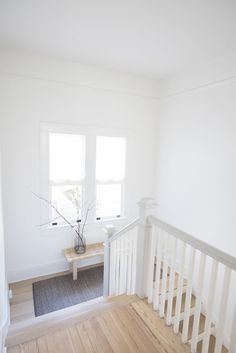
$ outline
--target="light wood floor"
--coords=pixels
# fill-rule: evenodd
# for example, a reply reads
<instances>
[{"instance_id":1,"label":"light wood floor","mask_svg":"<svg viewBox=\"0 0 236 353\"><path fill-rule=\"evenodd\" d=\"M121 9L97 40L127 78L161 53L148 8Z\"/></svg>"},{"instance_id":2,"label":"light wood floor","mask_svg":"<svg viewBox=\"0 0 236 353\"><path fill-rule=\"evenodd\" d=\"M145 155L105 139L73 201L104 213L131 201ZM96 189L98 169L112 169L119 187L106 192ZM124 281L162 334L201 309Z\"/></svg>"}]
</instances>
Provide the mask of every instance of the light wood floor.
<instances>
[{"instance_id":1,"label":"light wood floor","mask_svg":"<svg viewBox=\"0 0 236 353\"><path fill-rule=\"evenodd\" d=\"M147 303L137 298L135 300L124 305L120 306L116 306L108 310L95 314L92 317L86 318L82 321L73 324L56 331L48 333L32 340L13 347L8 348L8 353L190 353L189 347L180 343L180 337L172 332L172 329L166 326L164 320L160 319L157 315Z\"/></svg>"},{"instance_id":2,"label":"light wood floor","mask_svg":"<svg viewBox=\"0 0 236 353\"><path fill-rule=\"evenodd\" d=\"M10 302L10 316L11 324L18 323L35 317L33 299L32 283L46 279L71 273L68 271L64 271L66 272L62 272L54 274L42 276L35 278L22 281L10 284L9 287L12 291L13 296ZM79 269L78 271L87 269L92 267L94 266L90 266ZM101 266L104 264L102 263L94 265L95 266Z\"/></svg>"}]
</instances>

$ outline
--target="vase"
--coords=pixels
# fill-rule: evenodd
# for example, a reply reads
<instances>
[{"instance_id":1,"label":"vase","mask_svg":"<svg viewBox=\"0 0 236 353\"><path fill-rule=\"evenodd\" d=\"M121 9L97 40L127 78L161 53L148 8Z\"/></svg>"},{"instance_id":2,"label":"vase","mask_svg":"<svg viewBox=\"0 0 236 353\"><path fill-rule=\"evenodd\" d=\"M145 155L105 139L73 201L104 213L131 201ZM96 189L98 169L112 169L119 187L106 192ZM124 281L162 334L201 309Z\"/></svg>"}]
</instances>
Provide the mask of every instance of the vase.
<instances>
[{"instance_id":1,"label":"vase","mask_svg":"<svg viewBox=\"0 0 236 353\"><path fill-rule=\"evenodd\" d=\"M80 254L84 254L86 251L86 241L84 237L81 238L77 236L75 242L75 244L74 249L75 253Z\"/></svg>"}]
</instances>

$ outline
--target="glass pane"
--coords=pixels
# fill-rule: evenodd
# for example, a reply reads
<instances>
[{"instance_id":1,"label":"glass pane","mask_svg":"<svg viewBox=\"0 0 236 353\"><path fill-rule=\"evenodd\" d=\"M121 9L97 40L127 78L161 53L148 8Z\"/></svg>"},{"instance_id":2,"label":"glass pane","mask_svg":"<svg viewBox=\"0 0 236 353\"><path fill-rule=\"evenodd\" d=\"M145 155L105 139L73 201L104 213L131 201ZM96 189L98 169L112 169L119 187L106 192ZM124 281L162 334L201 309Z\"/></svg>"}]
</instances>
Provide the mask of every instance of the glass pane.
<instances>
[{"instance_id":1,"label":"glass pane","mask_svg":"<svg viewBox=\"0 0 236 353\"><path fill-rule=\"evenodd\" d=\"M67 186L53 186L51 189L51 199L53 204L64 217L69 221L76 221L77 219L81 219L81 215L82 193L82 185L69 185ZM51 215L53 220L59 216L53 208ZM59 218L54 222L61 223L65 223L63 219Z\"/></svg>"},{"instance_id":2,"label":"glass pane","mask_svg":"<svg viewBox=\"0 0 236 353\"><path fill-rule=\"evenodd\" d=\"M50 180L55 182L72 181L80 181L84 179L85 173L85 136L78 135L64 134L50 133L49 138L49 168Z\"/></svg>"},{"instance_id":3,"label":"glass pane","mask_svg":"<svg viewBox=\"0 0 236 353\"><path fill-rule=\"evenodd\" d=\"M97 202L96 217L112 217L120 216L121 212L121 195L122 189L121 184L107 184L103 185L97 185Z\"/></svg>"},{"instance_id":4,"label":"glass pane","mask_svg":"<svg viewBox=\"0 0 236 353\"><path fill-rule=\"evenodd\" d=\"M96 154L96 179L100 181L107 181L111 180L116 181L123 180L125 176L125 162L126 142L126 138L112 137L105 137L100 136L97 137Z\"/></svg>"}]
</instances>

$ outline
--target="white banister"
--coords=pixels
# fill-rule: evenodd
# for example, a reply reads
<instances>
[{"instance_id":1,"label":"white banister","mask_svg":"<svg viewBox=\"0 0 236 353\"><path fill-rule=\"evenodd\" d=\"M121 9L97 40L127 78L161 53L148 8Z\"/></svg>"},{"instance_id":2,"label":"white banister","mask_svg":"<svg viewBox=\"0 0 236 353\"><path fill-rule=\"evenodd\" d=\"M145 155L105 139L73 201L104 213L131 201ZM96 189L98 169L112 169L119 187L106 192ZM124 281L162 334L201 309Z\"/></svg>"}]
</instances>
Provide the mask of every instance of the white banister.
<instances>
[{"instance_id":1,"label":"white banister","mask_svg":"<svg viewBox=\"0 0 236 353\"><path fill-rule=\"evenodd\" d=\"M156 256L156 271L155 275L154 292L154 299L153 297L154 305L154 310L158 310L159 308L160 300L159 302L160 286L161 272L162 256L163 240L162 233L160 229L156 230L158 231L157 235L158 235L157 241Z\"/></svg>"},{"instance_id":2,"label":"white banister","mask_svg":"<svg viewBox=\"0 0 236 353\"><path fill-rule=\"evenodd\" d=\"M201 253L199 270L197 288L196 303L194 317L193 329L191 347L191 353L195 353L197 348L197 344L198 340L197 340L199 332L199 326L201 310L202 300L203 283L205 271L206 255L203 253Z\"/></svg>"},{"instance_id":3,"label":"white banister","mask_svg":"<svg viewBox=\"0 0 236 353\"><path fill-rule=\"evenodd\" d=\"M208 298L207 305L207 311L206 318L204 335L203 342L203 353L208 353L210 340L211 328L212 323L212 319L214 304L216 285L218 269L218 262L214 260L213 260L212 264L211 277L209 288Z\"/></svg>"},{"instance_id":4,"label":"white banister","mask_svg":"<svg viewBox=\"0 0 236 353\"><path fill-rule=\"evenodd\" d=\"M172 319L173 298L174 292L175 277L176 271L175 273L176 267L176 263L177 243L177 239L172 237L171 239L172 241L171 242L172 246L170 258L170 274L169 285L168 296L167 313L167 317L166 321L167 325L171 325Z\"/></svg>"},{"instance_id":5,"label":"white banister","mask_svg":"<svg viewBox=\"0 0 236 353\"><path fill-rule=\"evenodd\" d=\"M232 325L230 338L230 342L229 353L235 353L236 351L236 333L235 335L236 331L236 301L235 303L234 312Z\"/></svg>"},{"instance_id":6,"label":"white banister","mask_svg":"<svg viewBox=\"0 0 236 353\"><path fill-rule=\"evenodd\" d=\"M105 235L104 248L104 271L103 290L103 294L104 296L108 296L109 295L109 291L110 263L110 239L114 233L115 231L115 230L114 226L110 225L109 225L104 228Z\"/></svg>"},{"instance_id":7,"label":"white banister","mask_svg":"<svg viewBox=\"0 0 236 353\"><path fill-rule=\"evenodd\" d=\"M109 239L109 242L111 242L117 239L123 235L127 233L132 229L139 224L139 218L136 219L128 224L127 226L123 227L120 231L113 233Z\"/></svg>"},{"instance_id":8,"label":"white banister","mask_svg":"<svg viewBox=\"0 0 236 353\"><path fill-rule=\"evenodd\" d=\"M193 247L208 256L223 264L231 269L236 271L236 258L204 242L199 239L192 236L166 223L162 221L151 215L151 216L148 217L149 222L155 225L172 235Z\"/></svg>"},{"instance_id":9,"label":"white banister","mask_svg":"<svg viewBox=\"0 0 236 353\"><path fill-rule=\"evenodd\" d=\"M185 261L186 251L186 243L184 243L182 242L181 262L180 267L178 278L177 291L177 298L176 302L175 315L174 332L177 333L178 333L179 329L179 320L181 309L182 300L183 290L184 272Z\"/></svg>"},{"instance_id":10,"label":"white banister","mask_svg":"<svg viewBox=\"0 0 236 353\"><path fill-rule=\"evenodd\" d=\"M222 349L223 340L224 334L224 327L227 309L230 282L231 274L231 269L227 267L225 267L224 278L223 287L221 295L221 301L220 308L219 321L217 329L216 341L215 348L215 352L213 353L221 353Z\"/></svg>"},{"instance_id":11,"label":"white banister","mask_svg":"<svg viewBox=\"0 0 236 353\"><path fill-rule=\"evenodd\" d=\"M137 252L136 256L137 260L136 269L136 294L141 298L145 297L145 292L146 286L145 275L144 277L145 272L148 267L148 250L151 230L151 226L147 220L147 216L148 216L153 212L156 207L156 204L153 199L149 198L143 198L138 202L139 210L139 223L137 239Z\"/></svg>"},{"instance_id":12,"label":"white banister","mask_svg":"<svg viewBox=\"0 0 236 353\"><path fill-rule=\"evenodd\" d=\"M152 227L151 238L149 252L149 263L147 277L147 292L148 302L149 304L153 302L153 297L154 281L153 283L154 274L155 260L156 244L157 238L155 232L156 231L155 227Z\"/></svg>"},{"instance_id":13,"label":"white banister","mask_svg":"<svg viewBox=\"0 0 236 353\"><path fill-rule=\"evenodd\" d=\"M188 337L189 323L191 307L192 296L193 280L195 261L196 251L197 250L192 247L191 246L190 258L189 260L188 277L187 276L188 281L186 295L185 307L184 312L183 332L182 333L182 340L184 343L187 342Z\"/></svg>"},{"instance_id":14,"label":"white banister","mask_svg":"<svg viewBox=\"0 0 236 353\"><path fill-rule=\"evenodd\" d=\"M164 245L163 268L161 284L161 295L160 312L159 310L160 317L164 317L165 311L165 304L167 287L167 283L168 265L168 257L169 239L169 235L165 233L163 234L164 238Z\"/></svg>"},{"instance_id":15,"label":"white banister","mask_svg":"<svg viewBox=\"0 0 236 353\"><path fill-rule=\"evenodd\" d=\"M201 353L209 353L211 335L215 336L215 348L214 353L222 353L222 348L225 344L231 353L236 353L236 305L231 311L233 318L231 331L225 336L228 318L231 326L231 315L227 312L227 308L231 279L231 272L236 270L236 258L235 258L196 238L171 226L155 217L152 214L156 205L152 199L146 198L138 202L139 210L139 217L117 232L111 227L106 230L104 261L104 295L137 294L140 298L147 297L148 303L153 305L153 309L158 311L160 317L164 317L167 325L173 325L174 332L178 333L182 327L182 342L191 344L191 352L196 353L198 345L201 342ZM220 306L215 299L219 280L218 272L219 265L225 267L224 280L221 296ZM205 317L205 324L200 320L202 313ZM189 330L191 321L194 327ZM175 312L173 313L174 299L175 301Z\"/></svg>"}]
</instances>

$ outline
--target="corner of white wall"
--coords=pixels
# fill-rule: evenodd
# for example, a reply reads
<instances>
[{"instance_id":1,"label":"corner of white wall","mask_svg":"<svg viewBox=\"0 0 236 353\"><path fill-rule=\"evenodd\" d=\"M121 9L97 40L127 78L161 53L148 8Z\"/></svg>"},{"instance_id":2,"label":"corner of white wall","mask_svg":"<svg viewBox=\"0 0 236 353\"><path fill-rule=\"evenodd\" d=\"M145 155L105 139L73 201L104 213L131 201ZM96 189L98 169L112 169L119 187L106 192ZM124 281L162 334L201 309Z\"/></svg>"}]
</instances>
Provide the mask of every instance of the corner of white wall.
<instances>
[{"instance_id":1,"label":"corner of white wall","mask_svg":"<svg viewBox=\"0 0 236 353\"><path fill-rule=\"evenodd\" d=\"M4 352L4 348L5 340L7 333L10 321L9 312L8 288L7 279L6 281L5 260L4 235L3 220L2 204L1 189L1 158L0 161L0 352Z\"/></svg>"}]
</instances>

